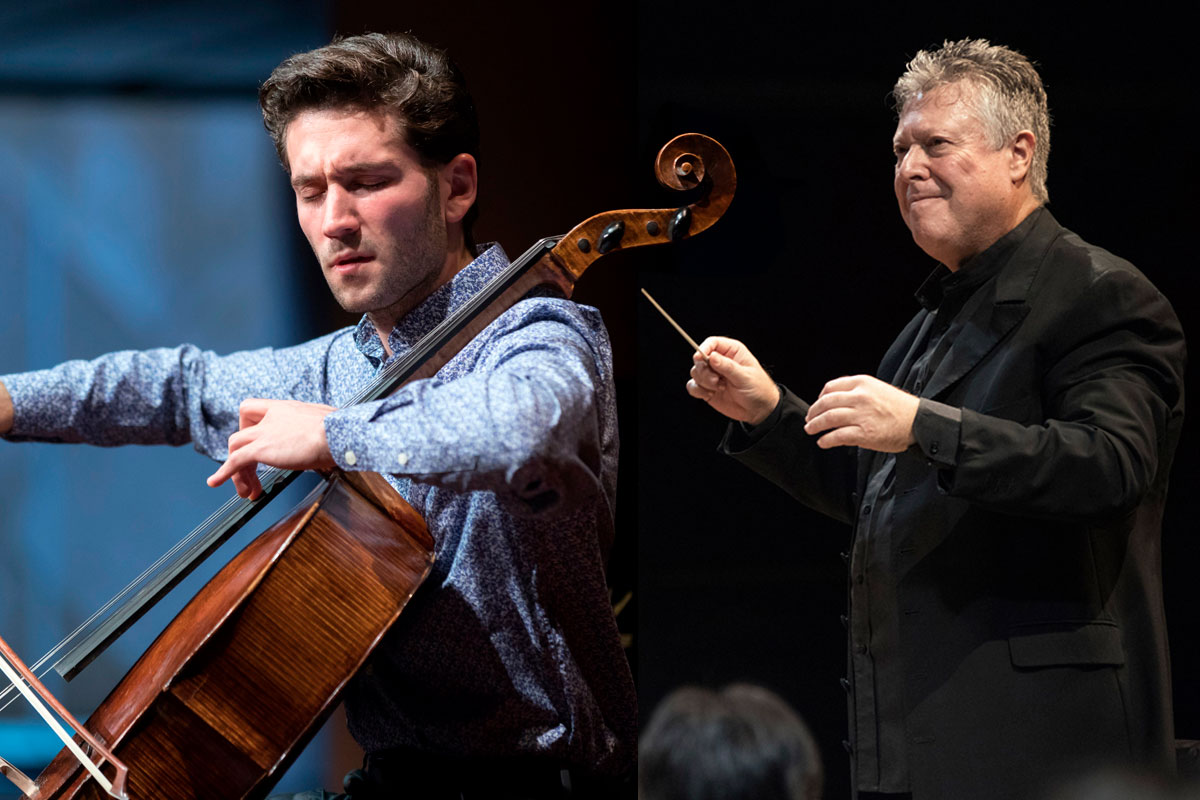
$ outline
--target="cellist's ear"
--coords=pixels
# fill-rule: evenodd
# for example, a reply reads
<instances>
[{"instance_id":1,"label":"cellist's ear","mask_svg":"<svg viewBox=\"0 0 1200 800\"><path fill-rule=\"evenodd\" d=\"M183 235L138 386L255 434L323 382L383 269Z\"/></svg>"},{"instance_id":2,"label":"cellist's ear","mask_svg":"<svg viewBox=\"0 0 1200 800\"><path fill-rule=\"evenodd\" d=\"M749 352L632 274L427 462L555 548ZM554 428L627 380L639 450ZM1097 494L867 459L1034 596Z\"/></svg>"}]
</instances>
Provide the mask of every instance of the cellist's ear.
<instances>
[{"instance_id":1,"label":"cellist's ear","mask_svg":"<svg viewBox=\"0 0 1200 800\"><path fill-rule=\"evenodd\" d=\"M446 224L460 223L476 200L477 189L477 164L475 158L467 153L460 153L438 169L440 189Z\"/></svg>"}]
</instances>

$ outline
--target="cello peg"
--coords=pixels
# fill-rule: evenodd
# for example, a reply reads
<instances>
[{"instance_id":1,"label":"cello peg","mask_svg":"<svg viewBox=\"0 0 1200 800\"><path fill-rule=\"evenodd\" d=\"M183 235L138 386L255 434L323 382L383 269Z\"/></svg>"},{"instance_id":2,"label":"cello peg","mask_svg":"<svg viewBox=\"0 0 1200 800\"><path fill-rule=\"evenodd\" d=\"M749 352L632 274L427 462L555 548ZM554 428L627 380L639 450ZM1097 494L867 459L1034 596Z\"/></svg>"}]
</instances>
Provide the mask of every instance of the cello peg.
<instances>
[{"instance_id":1,"label":"cello peg","mask_svg":"<svg viewBox=\"0 0 1200 800\"><path fill-rule=\"evenodd\" d=\"M599 253L604 254L608 253L619 244L623 237L625 230L625 224L623 220L618 220L605 227L600 236L598 242L597 249Z\"/></svg>"},{"instance_id":2,"label":"cello peg","mask_svg":"<svg viewBox=\"0 0 1200 800\"><path fill-rule=\"evenodd\" d=\"M667 227L667 235L673 243L687 236L690 229L692 217L691 207L685 206L679 209L672 215Z\"/></svg>"}]
</instances>

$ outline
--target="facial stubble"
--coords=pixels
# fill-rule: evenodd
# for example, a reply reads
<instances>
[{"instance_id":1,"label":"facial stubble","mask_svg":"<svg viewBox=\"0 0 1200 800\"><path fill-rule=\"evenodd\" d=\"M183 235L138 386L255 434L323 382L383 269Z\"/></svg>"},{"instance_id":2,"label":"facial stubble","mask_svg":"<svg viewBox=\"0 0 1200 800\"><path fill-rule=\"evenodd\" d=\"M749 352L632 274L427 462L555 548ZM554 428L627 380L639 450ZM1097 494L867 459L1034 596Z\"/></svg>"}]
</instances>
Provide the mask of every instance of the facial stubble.
<instances>
[{"instance_id":1,"label":"facial stubble","mask_svg":"<svg viewBox=\"0 0 1200 800\"><path fill-rule=\"evenodd\" d=\"M368 242L375 248L374 259L380 268L377 287L367 298L353 300L350 291L343 291L336 285L331 272L326 271L326 278L335 299L349 313L365 313L377 324L385 318L398 318L420 302L436 286L445 263L447 244L446 225L441 213L437 173L430 169L419 226L407 232L401 241L388 241L386 250L379 250L381 242Z\"/></svg>"}]
</instances>

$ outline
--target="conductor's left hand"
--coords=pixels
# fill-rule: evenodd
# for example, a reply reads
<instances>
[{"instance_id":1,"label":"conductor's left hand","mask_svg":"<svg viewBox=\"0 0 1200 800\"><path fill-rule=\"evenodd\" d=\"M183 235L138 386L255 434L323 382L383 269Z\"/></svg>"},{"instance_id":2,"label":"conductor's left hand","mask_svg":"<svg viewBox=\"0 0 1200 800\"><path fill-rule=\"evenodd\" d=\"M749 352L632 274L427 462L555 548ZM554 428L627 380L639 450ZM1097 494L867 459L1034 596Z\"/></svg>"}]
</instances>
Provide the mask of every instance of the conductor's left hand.
<instances>
[{"instance_id":1,"label":"conductor's left hand","mask_svg":"<svg viewBox=\"0 0 1200 800\"><path fill-rule=\"evenodd\" d=\"M856 446L882 452L901 452L914 443L913 425L919 406L919 398L872 376L858 375L837 378L827 383L807 413L805 431L811 435L823 434L818 441L819 446L826 449L839 446Z\"/></svg>"},{"instance_id":2,"label":"conductor's left hand","mask_svg":"<svg viewBox=\"0 0 1200 800\"><path fill-rule=\"evenodd\" d=\"M206 482L214 488L231 478L238 495L253 500L263 492L256 471L259 464L291 470L311 470L331 469L335 466L325 434L324 417L336 409L331 406L288 400L247 399L240 406L239 430L229 437L229 458Z\"/></svg>"}]
</instances>

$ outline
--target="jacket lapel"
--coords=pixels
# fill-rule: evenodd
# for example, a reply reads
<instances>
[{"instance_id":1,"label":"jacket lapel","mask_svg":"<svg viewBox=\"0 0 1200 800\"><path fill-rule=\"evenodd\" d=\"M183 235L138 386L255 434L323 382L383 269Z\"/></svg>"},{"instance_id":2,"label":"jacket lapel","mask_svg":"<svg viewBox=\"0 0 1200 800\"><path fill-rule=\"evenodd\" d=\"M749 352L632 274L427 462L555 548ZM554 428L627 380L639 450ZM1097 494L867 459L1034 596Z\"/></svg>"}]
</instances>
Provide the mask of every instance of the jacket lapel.
<instances>
[{"instance_id":1,"label":"jacket lapel","mask_svg":"<svg viewBox=\"0 0 1200 800\"><path fill-rule=\"evenodd\" d=\"M913 362L921 352L928 337L928 332L934 320L934 315L923 310L911 321L889 349L880 365L877 377L899 386L899 377L906 374L910 369Z\"/></svg>"},{"instance_id":2,"label":"jacket lapel","mask_svg":"<svg viewBox=\"0 0 1200 800\"><path fill-rule=\"evenodd\" d=\"M966 375L1028 314L1030 308L1027 302L1030 288L1045 258L1047 251L1061 229L1050 213L1042 208L1038 220L995 279L974 294L955 317L943 341L949 343L949 349L938 365L921 396L935 398L947 391Z\"/></svg>"}]
</instances>

